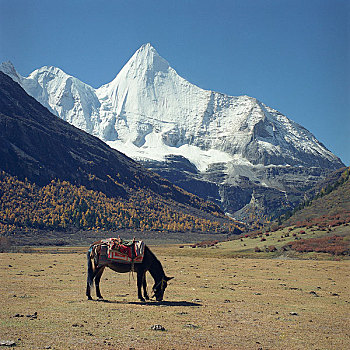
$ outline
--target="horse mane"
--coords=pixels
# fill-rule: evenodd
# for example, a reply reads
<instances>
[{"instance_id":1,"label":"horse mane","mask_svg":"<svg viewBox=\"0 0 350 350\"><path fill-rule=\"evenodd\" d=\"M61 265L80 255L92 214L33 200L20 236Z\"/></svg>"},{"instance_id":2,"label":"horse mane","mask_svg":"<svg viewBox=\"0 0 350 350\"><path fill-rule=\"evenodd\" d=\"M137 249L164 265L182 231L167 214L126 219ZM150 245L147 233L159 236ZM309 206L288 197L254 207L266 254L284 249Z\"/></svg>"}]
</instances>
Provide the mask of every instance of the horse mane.
<instances>
[{"instance_id":1,"label":"horse mane","mask_svg":"<svg viewBox=\"0 0 350 350\"><path fill-rule=\"evenodd\" d=\"M152 274L156 273L160 274L162 278L165 274L163 267L161 263L155 255L146 244L145 246L145 257L147 253L148 254L149 254L151 258L151 262L149 272L151 273L152 277L156 277ZM158 271L154 271L152 268L153 266Z\"/></svg>"}]
</instances>

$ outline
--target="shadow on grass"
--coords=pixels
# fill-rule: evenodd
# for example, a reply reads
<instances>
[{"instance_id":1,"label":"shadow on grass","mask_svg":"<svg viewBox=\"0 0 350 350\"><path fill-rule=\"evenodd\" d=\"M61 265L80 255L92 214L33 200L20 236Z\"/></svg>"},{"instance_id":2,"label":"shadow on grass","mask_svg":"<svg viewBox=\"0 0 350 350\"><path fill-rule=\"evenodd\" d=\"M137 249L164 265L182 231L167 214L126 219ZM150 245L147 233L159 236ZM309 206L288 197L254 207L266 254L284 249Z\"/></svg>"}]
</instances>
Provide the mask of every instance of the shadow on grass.
<instances>
[{"instance_id":1,"label":"shadow on grass","mask_svg":"<svg viewBox=\"0 0 350 350\"><path fill-rule=\"evenodd\" d=\"M190 306L201 306L203 305L196 302L178 301L160 301L162 302L152 301L143 302L139 301L141 302L128 302L128 304L142 305L147 304L145 305L164 306L185 306L183 307Z\"/></svg>"},{"instance_id":2,"label":"shadow on grass","mask_svg":"<svg viewBox=\"0 0 350 350\"><path fill-rule=\"evenodd\" d=\"M140 301L131 302L114 300L98 299L92 301L99 302L115 304L123 304L138 305L142 305L163 306L172 306L170 307L176 306L187 307L202 306L202 304L196 302L178 301L163 301L159 302L155 301L148 301L144 302Z\"/></svg>"}]
</instances>

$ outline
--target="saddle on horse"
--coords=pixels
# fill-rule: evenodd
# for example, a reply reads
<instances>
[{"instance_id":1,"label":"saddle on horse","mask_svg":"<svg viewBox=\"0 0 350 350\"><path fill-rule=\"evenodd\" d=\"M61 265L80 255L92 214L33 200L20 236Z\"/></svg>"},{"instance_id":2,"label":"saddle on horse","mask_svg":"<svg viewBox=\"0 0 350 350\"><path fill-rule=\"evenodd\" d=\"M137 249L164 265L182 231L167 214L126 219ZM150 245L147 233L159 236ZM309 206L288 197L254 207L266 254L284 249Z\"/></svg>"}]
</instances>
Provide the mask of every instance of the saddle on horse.
<instances>
[{"instance_id":1,"label":"saddle on horse","mask_svg":"<svg viewBox=\"0 0 350 350\"><path fill-rule=\"evenodd\" d=\"M131 241L122 240L119 236L118 238L109 238L101 241L101 249L99 253L99 263L106 262L110 260L120 263L132 264L136 263L140 263L143 261L144 253L144 249L145 245L143 241L136 241L135 239Z\"/></svg>"}]
</instances>

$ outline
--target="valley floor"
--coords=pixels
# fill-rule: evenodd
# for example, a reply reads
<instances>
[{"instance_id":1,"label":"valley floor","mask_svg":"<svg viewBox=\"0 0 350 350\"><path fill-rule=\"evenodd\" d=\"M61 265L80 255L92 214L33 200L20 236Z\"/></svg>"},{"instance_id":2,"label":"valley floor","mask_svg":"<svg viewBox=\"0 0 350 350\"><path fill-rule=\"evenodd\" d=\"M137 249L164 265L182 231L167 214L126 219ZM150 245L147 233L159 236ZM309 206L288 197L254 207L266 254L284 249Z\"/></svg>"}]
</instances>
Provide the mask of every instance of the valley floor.
<instances>
[{"instance_id":1,"label":"valley floor","mask_svg":"<svg viewBox=\"0 0 350 350\"><path fill-rule=\"evenodd\" d=\"M350 290L350 261L326 261L229 258L167 255L164 247L151 248L163 264L167 275L176 277L169 284L163 303L149 302L140 304L137 299L135 276L105 271L101 281L101 290L106 302L88 301L85 296L86 276L86 260L83 250L72 253L33 253L29 254L13 253L0 253L2 310L0 317L0 341L14 341L17 349L207 349L341 349L350 348ZM150 329L154 325L164 326L164 331ZM152 288L152 279L148 275L148 289Z\"/></svg>"}]
</instances>

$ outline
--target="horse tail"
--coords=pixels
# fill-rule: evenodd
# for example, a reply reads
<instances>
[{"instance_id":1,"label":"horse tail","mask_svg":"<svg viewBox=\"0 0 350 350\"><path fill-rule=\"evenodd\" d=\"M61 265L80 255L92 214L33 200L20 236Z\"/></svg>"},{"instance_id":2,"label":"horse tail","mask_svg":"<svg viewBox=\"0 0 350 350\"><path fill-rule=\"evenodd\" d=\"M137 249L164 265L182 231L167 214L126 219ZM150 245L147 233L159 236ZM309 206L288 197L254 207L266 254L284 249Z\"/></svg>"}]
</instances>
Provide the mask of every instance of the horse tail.
<instances>
[{"instance_id":1,"label":"horse tail","mask_svg":"<svg viewBox=\"0 0 350 350\"><path fill-rule=\"evenodd\" d=\"M95 270L94 257L93 246L91 246L88 251L87 254L87 259L88 271L87 282L91 288L93 285L93 279Z\"/></svg>"}]
</instances>

